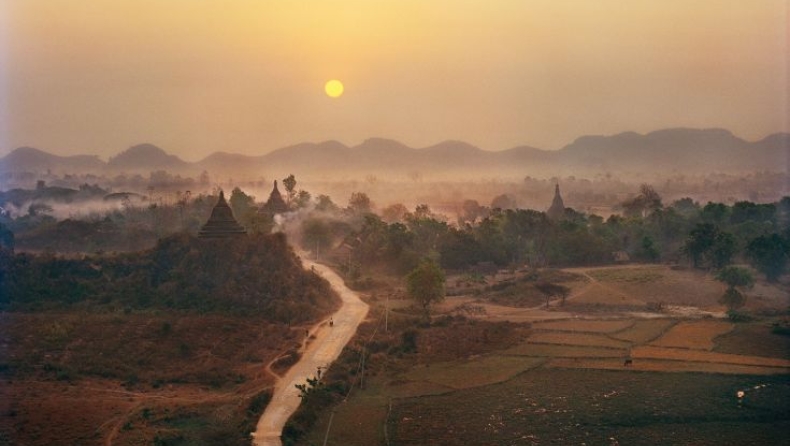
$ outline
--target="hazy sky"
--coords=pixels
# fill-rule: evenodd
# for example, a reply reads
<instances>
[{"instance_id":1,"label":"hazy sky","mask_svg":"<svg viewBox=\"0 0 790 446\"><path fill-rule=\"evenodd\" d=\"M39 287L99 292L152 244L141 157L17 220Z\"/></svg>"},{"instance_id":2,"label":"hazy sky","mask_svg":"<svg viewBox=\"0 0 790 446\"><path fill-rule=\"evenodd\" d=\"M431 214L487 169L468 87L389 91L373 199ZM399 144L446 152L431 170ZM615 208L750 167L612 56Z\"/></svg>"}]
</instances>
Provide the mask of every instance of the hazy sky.
<instances>
[{"instance_id":1,"label":"hazy sky","mask_svg":"<svg viewBox=\"0 0 790 446\"><path fill-rule=\"evenodd\" d=\"M449 139L463 140L492 151L520 145L557 149L583 134L610 134L631 130L643 133L666 127L723 127L750 141L788 129L788 31L790 0L542 0L51 0L0 0L0 155L25 144L59 154L94 153L107 157L137 143L151 142L192 161L215 151L260 154L293 143L334 139L353 146L370 136L392 138L418 148ZM335 100L324 94L324 83L334 77L345 83L345 93Z\"/></svg>"}]
</instances>

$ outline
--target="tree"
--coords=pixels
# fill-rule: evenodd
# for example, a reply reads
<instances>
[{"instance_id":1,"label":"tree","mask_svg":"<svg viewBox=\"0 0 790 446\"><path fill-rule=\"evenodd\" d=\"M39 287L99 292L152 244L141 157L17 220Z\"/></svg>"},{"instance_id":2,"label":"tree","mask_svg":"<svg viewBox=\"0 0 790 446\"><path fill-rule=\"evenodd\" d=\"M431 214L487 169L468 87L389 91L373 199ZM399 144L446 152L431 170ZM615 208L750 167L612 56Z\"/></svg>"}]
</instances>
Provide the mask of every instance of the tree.
<instances>
[{"instance_id":1,"label":"tree","mask_svg":"<svg viewBox=\"0 0 790 446\"><path fill-rule=\"evenodd\" d=\"M299 190L295 197L295 203L297 208L307 208L310 203L311 197L310 193L304 190Z\"/></svg>"},{"instance_id":2,"label":"tree","mask_svg":"<svg viewBox=\"0 0 790 446\"><path fill-rule=\"evenodd\" d=\"M13 232L0 222L0 249L7 249L13 253L15 244L15 240Z\"/></svg>"},{"instance_id":3,"label":"tree","mask_svg":"<svg viewBox=\"0 0 790 446\"><path fill-rule=\"evenodd\" d=\"M500 209L504 210L509 209L516 209L517 205L516 200L512 195L506 194L502 194L497 196L492 200L491 207L493 209Z\"/></svg>"},{"instance_id":4,"label":"tree","mask_svg":"<svg viewBox=\"0 0 790 446\"><path fill-rule=\"evenodd\" d=\"M537 289L546 296L546 306L548 309L551 296L552 297L560 297L561 301L560 305L564 306L565 301L570 292L569 288L563 285L556 284L548 282L540 282L535 285L536 290Z\"/></svg>"},{"instance_id":5,"label":"tree","mask_svg":"<svg viewBox=\"0 0 790 446\"><path fill-rule=\"evenodd\" d=\"M657 211L663 207L661 198L660 196L651 185L645 184L640 185L640 193L635 197L622 203L621 206L623 207L625 216L644 216L647 214Z\"/></svg>"},{"instance_id":6,"label":"tree","mask_svg":"<svg viewBox=\"0 0 790 446\"><path fill-rule=\"evenodd\" d=\"M289 176L282 180L284 186L286 190L287 196L287 200L290 207L292 201L296 195L296 186L297 182L294 175L290 174Z\"/></svg>"},{"instance_id":7,"label":"tree","mask_svg":"<svg viewBox=\"0 0 790 446\"><path fill-rule=\"evenodd\" d=\"M399 222L403 221L404 217L408 213L408 209L404 205L400 203L396 203L389 206L385 208L381 211L381 218L388 223L392 223Z\"/></svg>"},{"instance_id":8,"label":"tree","mask_svg":"<svg viewBox=\"0 0 790 446\"><path fill-rule=\"evenodd\" d=\"M247 227L249 222L248 215L251 211L254 204L254 197L246 194L238 187L236 187L232 190L229 203L235 217L246 225Z\"/></svg>"},{"instance_id":9,"label":"tree","mask_svg":"<svg viewBox=\"0 0 790 446\"><path fill-rule=\"evenodd\" d=\"M710 223L699 223L691 231L687 240L684 245L683 250L691 259L694 267L700 267L705 254L711 249L715 241L718 230L717 227Z\"/></svg>"},{"instance_id":10,"label":"tree","mask_svg":"<svg viewBox=\"0 0 790 446\"><path fill-rule=\"evenodd\" d=\"M745 303L745 298L741 292L736 287L748 288L754 285L754 279L750 271L744 268L732 266L728 266L721 269L716 276L717 280L721 281L728 285L728 289L720 299L720 302L732 310L742 307Z\"/></svg>"},{"instance_id":11,"label":"tree","mask_svg":"<svg viewBox=\"0 0 790 446\"><path fill-rule=\"evenodd\" d=\"M329 196L321 194L317 197L316 210L324 212L333 212L339 209L337 205L333 202Z\"/></svg>"},{"instance_id":12,"label":"tree","mask_svg":"<svg viewBox=\"0 0 790 446\"><path fill-rule=\"evenodd\" d=\"M660 257L660 253L653 240L650 236L646 235L642 237L641 248L638 254L642 258L646 261L650 262L654 262L658 261Z\"/></svg>"},{"instance_id":13,"label":"tree","mask_svg":"<svg viewBox=\"0 0 790 446\"><path fill-rule=\"evenodd\" d=\"M736 241L734 236L727 232L719 232L715 235L713 244L710 249L710 256L712 264L716 268L722 268L730 264L732 258L736 251Z\"/></svg>"},{"instance_id":14,"label":"tree","mask_svg":"<svg viewBox=\"0 0 790 446\"><path fill-rule=\"evenodd\" d=\"M445 296L445 274L438 264L429 259L425 259L413 270L407 275L407 294L422 308L426 321L430 321L430 306L434 303L442 301Z\"/></svg>"},{"instance_id":15,"label":"tree","mask_svg":"<svg viewBox=\"0 0 790 446\"><path fill-rule=\"evenodd\" d=\"M755 238L749 242L746 248L746 253L755 268L764 274L770 282L776 282L783 273L787 265L790 255L790 241L775 233L770 235L763 235Z\"/></svg>"},{"instance_id":16,"label":"tree","mask_svg":"<svg viewBox=\"0 0 790 446\"><path fill-rule=\"evenodd\" d=\"M326 249L331 245L332 239L331 231L327 223L320 219L316 218L309 218L302 225L302 233L303 247L314 251L317 257L321 251Z\"/></svg>"},{"instance_id":17,"label":"tree","mask_svg":"<svg viewBox=\"0 0 790 446\"><path fill-rule=\"evenodd\" d=\"M464 223L468 222L473 223L480 217L484 217L485 210L476 200L468 199L463 202L461 209L460 215L458 217L459 222Z\"/></svg>"},{"instance_id":18,"label":"tree","mask_svg":"<svg viewBox=\"0 0 790 446\"><path fill-rule=\"evenodd\" d=\"M679 213L684 216L689 217L693 216L700 212L700 205L688 197L684 197L673 202L671 206L673 208Z\"/></svg>"},{"instance_id":19,"label":"tree","mask_svg":"<svg viewBox=\"0 0 790 446\"><path fill-rule=\"evenodd\" d=\"M370 213L372 208L372 204L370 198L363 192L353 192L350 197L348 207L347 209L353 214L359 215L363 214Z\"/></svg>"}]
</instances>

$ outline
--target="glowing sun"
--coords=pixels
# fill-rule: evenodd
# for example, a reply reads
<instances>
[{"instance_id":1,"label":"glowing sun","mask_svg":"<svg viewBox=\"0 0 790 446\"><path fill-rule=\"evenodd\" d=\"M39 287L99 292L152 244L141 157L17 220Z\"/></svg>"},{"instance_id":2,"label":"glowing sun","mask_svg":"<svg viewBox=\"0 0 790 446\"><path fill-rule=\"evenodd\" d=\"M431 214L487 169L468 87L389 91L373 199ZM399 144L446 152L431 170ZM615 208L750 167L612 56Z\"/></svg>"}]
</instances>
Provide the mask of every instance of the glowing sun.
<instances>
[{"instance_id":1,"label":"glowing sun","mask_svg":"<svg viewBox=\"0 0 790 446\"><path fill-rule=\"evenodd\" d=\"M325 91L328 96L332 98L338 98L343 94L344 88L343 84L338 80L334 79L329 81L325 83Z\"/></svg>"}]
</instances>

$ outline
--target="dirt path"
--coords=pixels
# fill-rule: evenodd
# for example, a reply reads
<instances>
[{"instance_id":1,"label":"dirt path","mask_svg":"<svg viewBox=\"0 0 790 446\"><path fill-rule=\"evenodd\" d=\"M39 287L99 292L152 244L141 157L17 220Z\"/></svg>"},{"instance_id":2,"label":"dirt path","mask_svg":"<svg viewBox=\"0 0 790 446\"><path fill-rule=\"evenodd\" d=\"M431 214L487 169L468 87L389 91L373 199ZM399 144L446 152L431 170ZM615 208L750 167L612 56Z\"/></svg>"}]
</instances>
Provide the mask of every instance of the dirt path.
<instances>
[{"instance_id":1,"label":"dirt path","mask_svg":"<svg viewBox=\"0 0 790 446\"><path fill-rule=\"evenodd\" d=\"M310 331L314 338L307 345L299 362L290 368L286 374L277 381L272 399L261 417L253 434L253 446L281 446L281 435L284 424L300 404L299 392L295 385L305 383L307 379L315 377L319 367L326 367L337 358L342 350L355 333L359 324L364 320L368 311L368 305L362 302L356 293L346 287L341 277L326 266L312 262L303 257L302 261L306 268L312 268L326 279L342 299L342 307L332 316L333 326L329 325L328 320L319 324Z\"/></svg>"}]
</instances>

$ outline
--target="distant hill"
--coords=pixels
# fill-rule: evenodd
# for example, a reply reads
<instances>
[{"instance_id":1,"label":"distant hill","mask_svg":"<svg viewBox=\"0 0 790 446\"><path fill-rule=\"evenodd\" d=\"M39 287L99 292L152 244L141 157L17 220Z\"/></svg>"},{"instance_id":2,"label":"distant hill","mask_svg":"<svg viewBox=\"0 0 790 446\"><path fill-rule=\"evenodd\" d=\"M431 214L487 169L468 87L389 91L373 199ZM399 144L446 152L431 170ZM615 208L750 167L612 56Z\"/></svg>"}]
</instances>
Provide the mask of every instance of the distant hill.
<instances>
[{"instance_id":1,"label":"distant hill","mask_svg":"<svg viewBox=\"0 0 790 446\"><path fill-rule=\"evenodd\" d=\"M126 150L111 158L107 164L109 168L120 171L159 170L181 170L188 166L188 163L176 156L167 154L163 149L151 144L142 144L133 146Z\"/></svg>"},{"instance_id":2,"label":"distant hill","mask_svg":"<svg viewBox=\"0 0 790 446\"><path fill-rule=\"evenodd\" d=\"M391 139L371 138L352 148L336 141L297 144L256 156L217 152L197 162L189 163L151 144L142 144L127 149L105 163L94 156L59 157L33 148L19 148L0 159L0 172L17 171L43 172L48 169L78 172L88 171L133 172L144 173L160 170L196 175L205 170L211 173L233 176L267 176L294 173L301 177L326 178L347 178L367 174L402 178L416 174L437 178L462 175L472 178L520 177L526 175L592 174L604 172L638 174L656 172L689 174L719 172L790 171L790 133L773 134L757 142L746 141L723 129L698 129L676 128L655 131L647 134L628 132L607 136L585 135L559 150L549 151L527 146L521 146L497 152L485 151L462 141L447 141L424 148L412 148Z\"/></svg>"},{"instance_id":3,"label":"distant hill","mask_svg":"<svg viewBox=\"0 0 790 446\"><path fill-rule=\"evenodd\" d=\"M594 166L608 170L629 170L634 171L657 170L685 172L708 171L743 171L787 169L790 150L789 135L772 135L761 141L754 143L748 142L723 129L708 129L704 130L679 128L655 131L644 135L630 132L609 136L583 136L559 151L559 162L578 167L585 166L589 167Z\"/></svg>"},{"instance_id":4,"label":"distant hill","mask_svg":"<svg viewBox=\"0 0 790 446\"><path fill-rule=\"evenodd\" d=\"M69 171L97 171L103 168L104 164L97 156L91 155L60 156L51 154L35 148L27 147L22 147L15 150L4 157L0 158L0 172L15 172L30 171L45 172L50 169L54 172Z\"/></svg>"}]
</instances>

